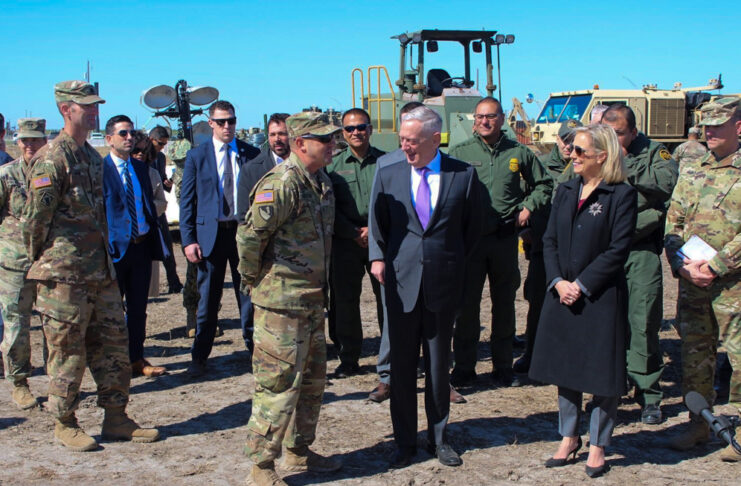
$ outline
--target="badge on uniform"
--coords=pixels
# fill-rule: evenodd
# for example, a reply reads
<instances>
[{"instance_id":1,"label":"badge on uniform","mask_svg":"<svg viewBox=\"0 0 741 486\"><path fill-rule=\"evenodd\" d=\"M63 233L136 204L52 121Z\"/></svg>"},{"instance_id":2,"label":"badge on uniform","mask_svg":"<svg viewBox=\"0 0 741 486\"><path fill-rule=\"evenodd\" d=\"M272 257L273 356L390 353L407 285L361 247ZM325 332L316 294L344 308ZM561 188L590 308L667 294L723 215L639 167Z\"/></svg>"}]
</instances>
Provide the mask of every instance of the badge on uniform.
<instances>
[{"instance_id":1,"label":"badge on uniform","mask_svg":"<svg viewBox=\"0 0 741 486\"><path fill-rule=\"evenodd\" d=\"M509 162L509 168L511 172L518 172L519 168L519 163L517 158L511 158Z\"/></svg>"},{"instance_id":2,"label":"badge on uniform","mask_svg":"<svg viewBox=\"0 0 741 486\"><path fill-rule=\"evenodd\" d=\"M662 159L667 160L671 159L671 155L668 150L664 148L660 150L659 154Z\"/></svg>"},{"instance_id":3,"label":"badge on uniform","mask_svg":"<svg viewBox=\"0 0 741 486\"><path fill-rule=\"evenodd\" d=\"M256 194L254 199L254 203L257 204L271 203L274 202L274 195L273 191L264 191Z\"/></svg>"},{"instance_id":4,"label":"badge on uniform","mask_svg":"<svg viewBox=\"0 0 741 486\"><path fill-rule=\"evenodd\" d=\"M34 179L32 179L31 184L34 189L42 189L40 188L50 187L52 184L50 177L47 175L43 176L41 176Z\"/></svg>"},{"instance_id":5,"label":"badge on uniform","mask_svg":"<svg viewBox=\"0 0 741 486\"><path fill-rule=\"evenodd\" d=\"M258 206L258 213L261 218L265 221L269 221L273 216L274 212L274 208L271 204L266 206Z\"/></svg>"}]
</instances>

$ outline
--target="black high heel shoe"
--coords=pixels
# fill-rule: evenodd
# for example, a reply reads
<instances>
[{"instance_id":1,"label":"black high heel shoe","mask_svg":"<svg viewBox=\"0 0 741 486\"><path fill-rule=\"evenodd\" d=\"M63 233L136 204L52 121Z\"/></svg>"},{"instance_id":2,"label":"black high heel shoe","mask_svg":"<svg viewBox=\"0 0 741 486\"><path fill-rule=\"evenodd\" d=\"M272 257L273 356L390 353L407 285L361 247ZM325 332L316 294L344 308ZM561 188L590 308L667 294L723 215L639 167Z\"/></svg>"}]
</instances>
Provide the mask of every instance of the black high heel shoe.
<instances>
[{"instance_id":1,"label":"black high heel shoe","mask_svg":"<svg viewBox=\"0 0 741 486\"><path fill-rule=\"evenodd\" d=\"M575 460L578 452L582 446L582 439L579 435L576 447L567 453L566 458L550 458L546 460L544 464L546 468L552 468L565 466L569 461L569 456L571 456L571 460ZM589 474L589 472L586 473Z\"/></svg>"},{"instance_id":2,"label":"black high heel shoe","mask_svg":"<svg viewBox=\"0 0 741 486\"><path fill-rule=\"evenodd\" d=\"M595 467L585 466L585 471L587 475L591 478L597 478L605 474L610 469L609 464L605 463L600 466Z\"/></svg>"}]
</instances>

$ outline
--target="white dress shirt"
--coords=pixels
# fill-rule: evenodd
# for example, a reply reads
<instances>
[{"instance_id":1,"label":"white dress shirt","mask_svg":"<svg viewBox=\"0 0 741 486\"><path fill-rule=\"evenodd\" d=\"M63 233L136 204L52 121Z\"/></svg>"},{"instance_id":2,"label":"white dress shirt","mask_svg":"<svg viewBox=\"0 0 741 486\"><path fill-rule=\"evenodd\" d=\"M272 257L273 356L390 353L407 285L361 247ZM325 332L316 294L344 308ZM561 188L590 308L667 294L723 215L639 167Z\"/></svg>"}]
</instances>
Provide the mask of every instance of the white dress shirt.
<instances>
[{"instance_id":1,"label":"white dress shirt","mask_svg":"<svg viewBox=\"0 0 741 486\"><path fill-rule=\"evenodd\" d=\"M237 197L237 184L239 173L239 164L237 164L237 155L238 157L236 138L228 144L230 148L230 162L232 167L233 181L234 186L233 191L234 206L235 213L230 217L223 216L223 212L220 207L219 215L220 213L219 221L230 221L236 219ZM219 201L223 201L223 195L225 152L225 144L217 139L213 138L215 160L217 164L217 170L219 181Z\"/></svg>"},{"instance_id":2,"label":"white dress shirt","mask_svg":"<svg viewBox=\"0 0 741 486\"><path fill-rule=\"evenodd\" d=\"M430 190L430 202L431 210L434 211L439 196L441 156L439 150L438 150L435 156L426 167L430 170L426 173L426 177ZM416 198L417 190L421 181L421 177L415 169L410 166L411 170L411 194L413 206L416 208Z\"/></svg>"}]
</instances>

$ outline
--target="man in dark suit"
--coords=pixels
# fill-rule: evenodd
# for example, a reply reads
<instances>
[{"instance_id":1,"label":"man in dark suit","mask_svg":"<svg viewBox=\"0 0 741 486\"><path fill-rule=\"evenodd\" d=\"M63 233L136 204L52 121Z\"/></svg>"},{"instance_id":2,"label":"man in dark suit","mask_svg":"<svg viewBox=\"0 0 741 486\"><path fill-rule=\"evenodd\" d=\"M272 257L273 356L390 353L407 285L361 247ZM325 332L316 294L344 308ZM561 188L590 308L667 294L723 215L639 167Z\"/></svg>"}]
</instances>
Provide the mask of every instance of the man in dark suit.
<instances>
[{"instance_id":1,"label":"man in dark suit","mask_svg":"<svg viewBox=\"0 0 741 486\"><path fill-rule=\"evenodd\" d=\"M104 191L108 229L108 249L113 261L120 291L126 302L126 320L129 338L129 351L133 375L159 376L166 373L165 367L153 366L143 356L144 341L146 336L146 312L153 260L163 260L164 252L153 200L153 193L147 166L138 160L130 158L135 130L130 119L124 115L118 115L108 120L105 127L107 143L111 150L104 160Z\"/></svg>"},{"instance_id":2,"label":"man in dark suit","mask_svg":"<svg viewBox=\"0 0 741 486\"><path fill-rule=\"evenodd\" d=\"M372 262L371 272L384 286L391 354L391 413L395 440L399 449L390 467L403 467L408 465L416 452L416 372L420 341L423 349L426 373L425 380L425 406L428 424L428 448L444 465L458 466L462 460L446 441L445 432L449 411L449 359L453 324L456 312L461 305L466 259L476 244L480 230L480 219L477 175L471 166L439 152L442 121L437 113L426 107L417 107L404 116L399 135L408 164L398 163L379 169L373 194L372 239L369 243L369 258Z\"/></svg>"},{"instance_id":3,"label":"man in dark suit","mask_svg":"<svg viewBox=\"0 0 741 486\"><path fill-rule=\"evenodd\" d=\"M249 321L250 301L239 289L238 255L236 244L237 214L237 184L240 168L260 153L257 149L235 138L236 120L233 104L219 99L209 107L209 121L213 134L212 139L187 152L182 179L180 198L180 229L183 248L188 261L198 264L198 284L200 296L197 313L197 328L192 350L192 362L188 370L192 376L200 376L206 372L206 361L211 351L215 334L227 262L231 269L233 286L240 312L240 319L244 329ZM252 331L249 327L246 342L248 348L252 353Z\"/></svg>"},{"instance_id":4,"label":"man in dark suit","mask_svg":"<svg viewBox=\"0 0 741 486\"><path fill-rule=\"evenodd\" d=\"M249 208L250 194L255 185L266 173L289 157L290 152L289 138L285 120L290 116L285 113L273 113L268 120L268 147L262 150L258 156L253 159L240 170L237 186L237 210L238 220L240 224L244 223L246 213ZM254 310L251 300L251 296L247 296L249 303L246 319L242 321L242 333L246 345L251 346L252 332L254 325Z\"/></svg>"}]
</instances>

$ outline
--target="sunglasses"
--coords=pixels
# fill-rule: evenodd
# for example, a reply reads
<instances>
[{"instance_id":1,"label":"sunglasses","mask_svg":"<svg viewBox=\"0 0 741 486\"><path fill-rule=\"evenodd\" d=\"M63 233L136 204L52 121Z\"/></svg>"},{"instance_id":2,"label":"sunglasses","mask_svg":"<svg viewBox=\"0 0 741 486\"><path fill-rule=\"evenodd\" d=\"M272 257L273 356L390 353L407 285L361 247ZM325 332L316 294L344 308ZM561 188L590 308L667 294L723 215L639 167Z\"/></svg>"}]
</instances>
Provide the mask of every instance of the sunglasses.
<instances>
[{"instance_id":1,"label":"sunglasses","mask_svg":"<svg viewBox=\"0 0 741 486\"><path fill-rule=\"evenodd\" d=\"M131 135L133 138L137 132L138 131L131 129L133 130L120 130L116 132L116 134L123 138L125 138L128 136L126 135Z\"/></svg>"},{"instance_id":2,"label":"sunglasses","mask_svg":"<svg viewBox=\"0 0 741 486\"><path fill-rule=\"evenodd\" d=\"M219 127L223 127L226 124L234 126L236 126L237 117L231 117L229 118L219 119L211 118L212 121L216 123Z\"/></svg>"},{"instance_id":3,"label":"sunglasses","mask_svg":"<svg viewBox=\"0 0 741 486\"><path fill-rule=\"evenodd\" d=\"M344 126L343 128L347 133L351 133L355 131L365 132L370 124L364 123L363 124Z\"/></svg>"},{"instance_id":4,"label":"sunglasses","mask_svg":"<svg viewBox=\"0 0 741 486\"><path fill-rule=\"evenodd\" d=\"M485 118L490 121L492 121L498 118L499 114L497 113L493 113L495 114L475 114L474 116L475 120L480 121L481 121Z\"/></svg>"},{"instance_id":5,"label":"sunglasses","mask_svg":"<svg viewBox=\"0 0 741 486\"><path fill-rule=\"evenodd\" d=\"M144 154L146 149L144 148L135 147L131 152L131 155L142 154Z\"/></svg>"},{"instance_id":6,"label":"sunglasses","mask_svg":"<svg viewBox=\"0 0 741 486\"><path fill-rule=\"evenodd\" d=\"M570 146L573 153L574 153L579 157L588 157L590 156L585 149L577 145L575 145L571 144ZM595 155L597 154L592 154Z\"/></svg>"},{"instance_id":7,"label":"sunglasses","mask_svg":"<svg viewBox=\"0 0 741 486\"><path fill-rule=\"evenodd\" d=\"M305 136L301 136L301 138L314 140L320 142L318 143L327 144L334 140L334 136L332 135L303 135Z\"/></svg>"}]
</instances>

